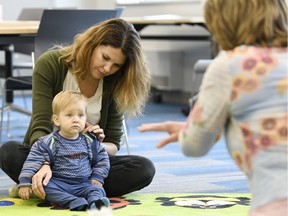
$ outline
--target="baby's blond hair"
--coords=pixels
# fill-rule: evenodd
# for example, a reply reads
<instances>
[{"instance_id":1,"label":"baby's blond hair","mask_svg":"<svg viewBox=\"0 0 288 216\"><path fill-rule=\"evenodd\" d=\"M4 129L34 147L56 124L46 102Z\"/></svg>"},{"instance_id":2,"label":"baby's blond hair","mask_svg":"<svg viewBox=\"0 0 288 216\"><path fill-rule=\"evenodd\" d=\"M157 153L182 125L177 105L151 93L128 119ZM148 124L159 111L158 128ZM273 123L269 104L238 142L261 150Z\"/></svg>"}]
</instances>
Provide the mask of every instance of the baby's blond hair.
<instances>
[{"instance_id":1,"label":"baby's blond hair","mask_svg":"<svg viewBox=\"0 0 288 216\"><path fill-rule=\"evenodd\" d=\"M77 92L70 90L65 90L67 91L62 91L57 94L54 98L52 102L52 109L53 115L58 115L62 109L72 104L76 104L80 102L81 101L83 101L87 107L87 98L79 92Z\"/></svg>"}]
</instances>

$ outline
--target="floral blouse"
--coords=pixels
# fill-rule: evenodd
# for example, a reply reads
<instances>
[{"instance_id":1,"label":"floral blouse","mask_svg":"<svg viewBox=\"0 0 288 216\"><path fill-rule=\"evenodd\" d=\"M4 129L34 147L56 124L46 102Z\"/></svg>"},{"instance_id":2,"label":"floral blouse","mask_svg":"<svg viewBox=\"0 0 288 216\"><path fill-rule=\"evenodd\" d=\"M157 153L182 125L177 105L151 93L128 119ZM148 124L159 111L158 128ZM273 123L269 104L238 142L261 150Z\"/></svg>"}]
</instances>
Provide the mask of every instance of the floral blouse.
<instances>
[{"instance_id":1,"label":"floral blouse","mask_svg":"<svg viewBox=\"0 0 288 216\"><path fill-rule=\"evenodd\" d=\"M248 178L252 195L252 209L279 199L287 198L287 100L288 78L287 64L288 60L287 48L264 48L249 46L240 46L230 51L221 51L209 66L204 76L197 102L189 116L185 125L179 136L179 142L185 155L200 156L208 152L213 146L219 135L224 134L228 150L239 166L244 171Z\"/></svg>"}]
</instances>

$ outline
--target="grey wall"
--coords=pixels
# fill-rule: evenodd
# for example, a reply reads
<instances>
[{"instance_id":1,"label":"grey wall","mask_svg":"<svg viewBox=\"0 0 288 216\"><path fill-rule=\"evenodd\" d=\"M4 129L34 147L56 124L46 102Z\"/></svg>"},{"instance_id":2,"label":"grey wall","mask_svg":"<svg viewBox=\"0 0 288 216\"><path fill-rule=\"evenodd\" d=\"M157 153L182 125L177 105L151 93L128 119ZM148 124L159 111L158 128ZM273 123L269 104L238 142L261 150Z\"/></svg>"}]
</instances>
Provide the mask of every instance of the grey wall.
<instances>
[{"instance_id":1,"label":"grey wall","mask_svg":"<svg viewBox=\"0 0 288 216\"><path fill-rule=\"evenodd\" d=\"M202 14L202 9L203 5L202 0L192 0L188 1L184 1L174 2L174 3L170 1L169 3L153 3L147 4L149 3L143 4L129 4L124 5L122 6L126 7L124 11L123 16L146 16L150 15L169 14L175 14L183 16L201 16Z\"/></svg>"},{"instance_id":2,"label":"grey wall","mask_svg":"<svg viewBox=\"0 0 288 216\"><path fill-rule=\"evenodd\" d=\"M113 0L79 0L0 0L0 4L2 1L2 9L3 7L2 16L3 20L16 20L20 13L22 9L26 7L31 8L67 8L71 7L72 8L87 9L96 8L100 9L105 8L107 9L116 7L115 6L115 1Z\"/></svg>"}]
</instances>

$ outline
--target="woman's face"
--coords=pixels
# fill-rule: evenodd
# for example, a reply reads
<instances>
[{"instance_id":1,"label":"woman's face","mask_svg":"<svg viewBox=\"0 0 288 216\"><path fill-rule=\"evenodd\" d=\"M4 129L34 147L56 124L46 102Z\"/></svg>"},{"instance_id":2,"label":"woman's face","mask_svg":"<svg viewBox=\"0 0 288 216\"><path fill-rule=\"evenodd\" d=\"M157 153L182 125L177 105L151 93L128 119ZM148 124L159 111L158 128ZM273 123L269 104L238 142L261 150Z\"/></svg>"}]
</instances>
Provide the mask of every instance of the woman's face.
<instances>
[{"instance_id":1,"label":"woman's face","mask_svg":"<svg viewBox=\"0 0 288 216\"><path fill-rule=\"evenodd\" d=\"M93 52L91 58L91 66L90 68L91 76L96 79L100 79L106 76L108 76L117 72L124 64L126 60L126 56L123 54L121 49L119 48L114 48L110 46L103 45L99 45L101 46L96 47Z\"/></svg>"}]
</instances>

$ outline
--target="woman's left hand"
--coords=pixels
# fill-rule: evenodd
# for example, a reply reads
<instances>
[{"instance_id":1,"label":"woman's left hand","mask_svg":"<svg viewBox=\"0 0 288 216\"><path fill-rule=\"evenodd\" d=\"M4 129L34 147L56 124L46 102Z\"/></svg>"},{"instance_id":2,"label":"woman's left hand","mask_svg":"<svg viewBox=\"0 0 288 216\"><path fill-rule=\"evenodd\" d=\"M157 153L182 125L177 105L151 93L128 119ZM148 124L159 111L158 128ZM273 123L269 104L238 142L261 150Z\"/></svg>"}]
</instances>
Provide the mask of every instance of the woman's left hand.
<instances>
[{"instance_id":1,"label":"woman's left hand","mask_svg":"<svg viewBox=\"0 0 288 216\"><path fill-rule=\"evenodd\" d=\"M50 166L46 165L43 165L38 171L32 178L32 189L35 195L42 199L45 199L46 195L45 191L43 186L47 186L49 181L52 176L52 172Z\"/></svg>"},{"instance_id":2,"label":"woman's left hand","mask_svg":"<svg viewBox=\"0 0 288 216\"><path fill-rule=\"evenodd\" d=\"M88 132L95 134L98 140L101 142L104 140L105 136L103 129L101 129L99 125L93 125L87 122L86 123L85 127L86 126L83 132L85 133Z\"/></svg>"}]
</instances>

